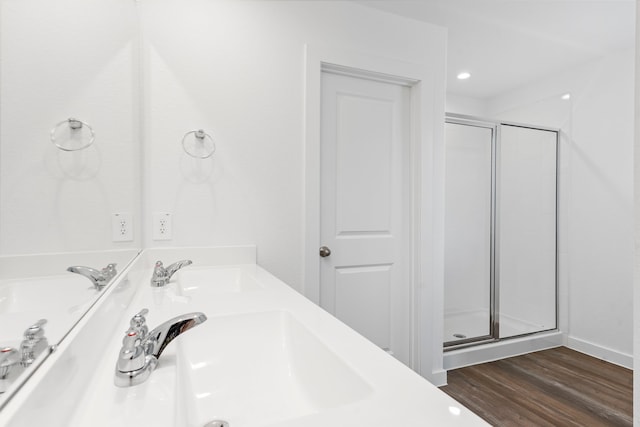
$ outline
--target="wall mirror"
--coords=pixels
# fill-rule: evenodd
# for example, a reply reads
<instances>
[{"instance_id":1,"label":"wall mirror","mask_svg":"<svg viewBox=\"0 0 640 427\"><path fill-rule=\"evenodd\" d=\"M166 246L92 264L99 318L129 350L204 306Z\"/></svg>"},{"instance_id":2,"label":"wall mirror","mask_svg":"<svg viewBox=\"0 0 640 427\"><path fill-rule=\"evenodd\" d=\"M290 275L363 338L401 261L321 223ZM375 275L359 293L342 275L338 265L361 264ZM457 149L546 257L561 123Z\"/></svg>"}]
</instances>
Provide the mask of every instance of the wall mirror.
<instances>
[{"instance_id":1,"label":"wall mirror","mask_svg":"<svg viewBox=\"0 0 640 427\"><path fill-rule=\"evenodd\" d=\"M58 344L105 289L87 277L96 272L85 270L86 275L66 271L68 267L89 267L103 274L107 287L114 268L121 272L140 249L140 147L138 141L137 62L138 31L135 3L129 0L1 0L0 5L0 325L0 347L17 349L20 354L25 331L34 324L42 325L48 346ZM22 379L47 355L45 350L36 362L15 371ZM1 381L0 402L11 393L3 393L17 381Z\"/></svg>"}]
</instances>

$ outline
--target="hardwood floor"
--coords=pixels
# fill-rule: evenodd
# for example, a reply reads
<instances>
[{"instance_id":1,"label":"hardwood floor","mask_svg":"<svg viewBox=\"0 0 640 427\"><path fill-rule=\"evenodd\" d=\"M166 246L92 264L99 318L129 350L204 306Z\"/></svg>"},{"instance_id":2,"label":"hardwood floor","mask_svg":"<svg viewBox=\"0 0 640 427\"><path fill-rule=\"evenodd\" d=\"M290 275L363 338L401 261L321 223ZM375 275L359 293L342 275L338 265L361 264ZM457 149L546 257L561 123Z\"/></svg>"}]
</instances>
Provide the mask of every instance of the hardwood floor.
<instances>
[{"instance_id":1,"label":"hardwood floor","mask_svg":"<svg viewBox=\"0 0 640 427\"><path fill-rule=\"evenodd\" d=\"M455 370L448 371L448 385L440 388L494 426L632 426L632 371L563 347L562 347Z\"/></svg>"}]
</instances>

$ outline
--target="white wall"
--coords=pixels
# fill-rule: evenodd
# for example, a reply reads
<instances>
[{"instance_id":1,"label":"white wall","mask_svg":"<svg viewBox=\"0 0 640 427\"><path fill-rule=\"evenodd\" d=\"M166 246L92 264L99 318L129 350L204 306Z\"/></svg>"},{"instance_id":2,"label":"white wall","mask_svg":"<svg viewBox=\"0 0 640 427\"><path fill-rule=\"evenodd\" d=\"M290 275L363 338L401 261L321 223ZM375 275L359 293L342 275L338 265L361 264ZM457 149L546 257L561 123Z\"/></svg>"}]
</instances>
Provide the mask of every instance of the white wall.
<instances>
[{"instance_id":1,"label":"white wall","mask_svg":"<svg viewBox=\"0 0 640 427\"><path fill-rule=\"evenodd\" d=\"M423 123L436 123L437 128L422 130L435 138L435 145L420 148L428 164L423 171L428 189L418 223L426 230L421 254L430 264L415 266L421 278L416 284L416 300L424 306L423 334L418 345L426 349L421 355L419 371L441 384L447 375L442 369L442 209L443 154L444 84L446 33L442 28L377 11L351 2L271 1L142 0L138 4L142 23L144 83L143 104L145 221L150 220L154 212L173 213L173 240L155 241L150 227L146 227L145 246L196 246L256 244L259 264L299 291L304 290L304 254L310 251L305 244L305 45L318 49L337 49L388 59L429 65L434 71L425 84L434 96L422 100ZM217 151L210 160L194 160L183 152L180 142L186 132L201 128L212 134L217 141Z\"/></svg>"},{"instance_id":2,"label":"white wall","mask_svg":"<svg viewBox=\"0 0 640 427\"><path fill-rule=\"evenodd\" d=\"M634 344L634 366L640 366L640 313L638 309L640 306L640 54L636 49L635 60L635 107L634 122L635 126L634 145L634 235L635 242L634 263L633 303L634 309L633 327L634 333L633 346ZM640 375L633 375L633 405L635 414L640 413ZM636 7L636 46L640 46L640 14L640 7ZM640 426L640 417L636 416L634 419L634 426Z\"/></svg>"},{"instance_id":3,"label":"white wall","mask_svg":"<svg viewBox=\"0 0 640 427\"><path fill-rule=\"evenodd\" d=\"M0 254L94 250L141 246L203 246L257 244L259 263L298 290L303 289L304 182L305 45L340 48L381 58L425 64L435 70L427 83L434 97L422 100L422 110L437 127L423 131L442 145L446 30L348 2L157 0L59 0L1 0L1 28L0 183ZM442 202L441 147L427 146L421 154L430 162L424 173L430 190L420 219L431 234L440 232ZM94 146L76 153L61 152L48 141L51 126L71 116L92 124L97 134ZM425 312L428 332L441 330L442 270L420 266L426 280L417 284L421 295L437 309ZM218 152L209 160L196 160L184 154L180 141L186 132L202 128L215 137ZM111 218L113 212L131 212L134 216L134 242L112 243ZM172 241L152 240L152 213L173 213ZM441 369L441 334L422 339L434 343L425 371ZM443 252L434 248L440 237L429 238L423 256L438 267Z\"/></svg>"},{"instance_id":4,"label":"white wall","mask_svg":"<svg viewBox=\"0 0 640 427\"><path fill-rule=\"evenodd\" d=\"M135 222L139 221L139 155L137 142L136 77L136 18L134 5L128 0L47 1L37 0L1 0L0 91L0 172L0 255L140 247L139 232L134 232L135 241L127 243L112 243L111 214L117 212L132 213ZM58 150L50 140L49 131L57 122L73 117L91 124L97 134L94 145L82 151L70 153Z\"/></svg>"},{"instance_id":5,"label":"white wall","mask_svg":"<svg viewBox=\"0 0 640 427\"><path fill-rule=\"evenodd\" d=\"M487 116L487 101L484 99L460 95L448 92L446 98L446 112L450 113L475 116L483 118Z\"/></svg>"},{"instance_id":6,"label":"white wall","mask_svg":"<svg viewBox=\"0 0 640 427\"><path fill-rule=\"evenodd\" d=\"M611 53L599 60L493 99L488 103L491 116L528 123L562 127L564 136L561 146L560 255L561 303L561 326L568 335L568 346L627 366L631 366L632 342L632 285L633 251L632 182L633 118L634 50ZM572 99L563 107L559 97L568 91Z\"/></svg>"},{"instance_id":7,"label":"white wall","mask_svg":"<svg viewBox=\"0 0 640 427\"><path fill-rule=\"evenodd\" d=\"M145 241L148 246L221 245L255 243L258 249L258 263L298 290L303 287L304 128L304 45L332 46L405 61L427 61L436 39L444 52L444 32L430 25L398 17L346 2L317 2L201 1L140 1L143 30L146 78L145 99L145 188L149 219L153 212L173 212L173 241L152 241L150 233ZM193 160L183 152L180 142L184 132L201 128L210 132L217 141L217 151L211 160ZM444 69L444 57L434 59Z\"/></svg>"}]
</instances>

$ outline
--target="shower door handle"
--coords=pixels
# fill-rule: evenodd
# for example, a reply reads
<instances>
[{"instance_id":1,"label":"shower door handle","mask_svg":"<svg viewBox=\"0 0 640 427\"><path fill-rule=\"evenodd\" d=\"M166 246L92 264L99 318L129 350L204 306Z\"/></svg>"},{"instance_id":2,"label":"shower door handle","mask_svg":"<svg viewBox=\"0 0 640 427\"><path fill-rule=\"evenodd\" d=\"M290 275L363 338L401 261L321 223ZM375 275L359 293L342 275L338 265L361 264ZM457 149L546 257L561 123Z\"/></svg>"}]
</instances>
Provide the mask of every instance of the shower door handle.
<instances>
[{"instance_id":1,"label":"shower door handle","mask_svg":"<svg viewBox=\"0 0 640 427\"><path fill-rule=\"evenodd\" d=\"M331 255L331 250L326 246L321 246L319 249L319 253L320 257L327 257Z\"/></svg>"}]
</instances>

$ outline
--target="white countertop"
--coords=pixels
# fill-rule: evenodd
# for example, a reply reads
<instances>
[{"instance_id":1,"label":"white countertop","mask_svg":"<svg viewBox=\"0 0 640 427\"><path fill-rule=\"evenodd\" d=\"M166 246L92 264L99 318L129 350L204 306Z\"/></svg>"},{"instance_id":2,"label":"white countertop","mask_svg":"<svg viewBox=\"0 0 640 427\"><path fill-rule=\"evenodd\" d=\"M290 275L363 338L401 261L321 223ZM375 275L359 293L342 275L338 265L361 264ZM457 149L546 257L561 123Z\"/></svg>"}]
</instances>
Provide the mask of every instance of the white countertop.
<instances>
[{"instance_id":1,"label":"white countertop","mask_svg":"<svg viewBox=\"0 0 640 427\"><path fill-rule=\"evenodd\" d=\"M130 306L129 315L133 315L143 307L149 308L148 323L150 328L172 317L186 312L201 311L209 317L208 321L176 339L161 356L159 366L146 383L128 388L118 388L113 385L113 370L122 335L113 337L111 349L99 363L103 368L92 381L91 388L80 403L78 412L71 425L114 426L132 426L136 425L175 426L189 425L189 416L180 413L180 388L177 384L178 360L181 348L197 348L201 351L225 352L215 341L207 342L208 329L220 324L215 320L242 314L280 312L289 313L339 358L368 385L369 389L355 400L293 418L278 420L274 423L258 423L249 425L294 426L340 426L389 425L406 427L432 425L487 425L482 420L427 381L261 268L255 265L213 267L209 270L219 273L241 270L244 275L252 277L264 288L239 292L228 290L190 294L181 290L176 282L183 280L180 275L164 288L153 288L144 284ZM211 407L212 419L225 412ZM128 317L122 320L122 332L128 327ZM191 272L202 271L202 267L193 267ZM215 282L201 285L215 287ZM233 419L227 419L233 427Z\"/></svg>"},{"instance_id":2,"label":"white countertop","mask_svg":"<svg viewBox=\"0 0 640 427\"><path fill-rule=\"evenodd\" d=\"M240 257L241 264L233 265L233 257L222 257L224 265L215 265L216 256L193 254L194 265L178 272L167 286L153 289L148 283L152 270L151 257L143 253L134 264L133 273L129 275L131 291L113 290L95 309L99 314L102 306L127 304L111 328L113 332L94 353L100 356L86 361L82 354L92 333L85 329L83 337L63 343L53 358L65 366L48 366L50 380L43 385L28 384L43 397L24 401L30 406L46 400L48 384L54 399L73 399L73 405L44 404L41 415L28 420L56 420L53 425L78 426L189 426L199 427L214 419L226 419L231 427L356 426L486 426L485 422L429 382L260 267L250 263L250 257ZM115 362L130 318L144 307L149 309L147 323L150 329L177 315L199 311L207 314L207 321L176 338L160 356L158 366L147 381L137 386L122 388L114 386ZM108 317L106 312L95 316L103 323ZM20 425L21 419L14 417L9 425ZM75 372L82 372L82 378L74 378ZM65 389L59 381L69 381ZM47 372L39 372L38 376L47 377ZM65 390L64 396L54 389ZM165 252L173 257L179 253Z\"/></svg>"}]
</instances>

